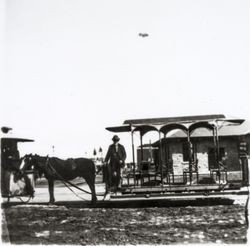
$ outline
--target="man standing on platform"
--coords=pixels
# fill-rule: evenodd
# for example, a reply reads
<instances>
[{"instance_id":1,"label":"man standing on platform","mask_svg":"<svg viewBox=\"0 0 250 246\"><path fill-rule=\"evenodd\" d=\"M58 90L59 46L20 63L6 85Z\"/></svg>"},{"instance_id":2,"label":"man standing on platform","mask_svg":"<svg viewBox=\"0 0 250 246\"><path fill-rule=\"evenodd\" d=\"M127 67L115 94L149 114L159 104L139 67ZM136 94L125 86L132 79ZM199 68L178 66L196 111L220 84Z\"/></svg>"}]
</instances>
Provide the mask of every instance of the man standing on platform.
<instances>
[{"instance_id":1,"label":"man standing on platform","mask_svg":"<svg viewBox=\"0 0 250 246\"><path fill-rule=\"evenodd\" d=\"M126 156L126 152L124 146L120 144L119 143L120 138L116 135L114 135L112 139L113 143L109 147L108 151L105 158L105 162L107 166L107 180L108 188L110 188L115 192L117 191L120 184L121 174L121 167L124 167L125 163Z\"/></svg>"}]
</instances>

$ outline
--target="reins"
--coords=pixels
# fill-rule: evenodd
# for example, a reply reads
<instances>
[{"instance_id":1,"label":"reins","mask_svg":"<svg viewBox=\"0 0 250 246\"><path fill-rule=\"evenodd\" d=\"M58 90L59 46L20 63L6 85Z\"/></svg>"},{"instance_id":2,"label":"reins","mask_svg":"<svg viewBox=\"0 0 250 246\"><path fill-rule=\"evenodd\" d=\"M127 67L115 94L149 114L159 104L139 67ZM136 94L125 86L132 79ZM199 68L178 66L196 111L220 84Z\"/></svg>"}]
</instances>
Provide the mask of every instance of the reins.
<instances>
[{"instance_id":1,"label":"reins","mask_svg":"<svg viewBox=\"0 0 250 246\"><path fill-rule=\"evenodd\" d=\"M30 200L32 200L30 199L34 197L30 196L29 197L27 200L24 200L20 197L16 197L23 203L29 203Z\"/></svg>"},{"instance_id":2,"label":"reins","mask_svg":"<svg viewBox=\"0 0 250 246\"><path fill-rule=\"evenodd\" d=\"M49 167L52 171L63 184L74 193L74 194L82 199L87 200L81 197L72 190L69 186L70 185L79 190L85 193L92 195L92 193L88 191L83 189L69 181L63 179L59 173L58 175L58 173L52 166L49 162L49 157L47 157L46 163L45 163L48 169ZM104 196L105 192L103 195L99 194L96 194L96 196Z\"/></svg>"}]
</instances>

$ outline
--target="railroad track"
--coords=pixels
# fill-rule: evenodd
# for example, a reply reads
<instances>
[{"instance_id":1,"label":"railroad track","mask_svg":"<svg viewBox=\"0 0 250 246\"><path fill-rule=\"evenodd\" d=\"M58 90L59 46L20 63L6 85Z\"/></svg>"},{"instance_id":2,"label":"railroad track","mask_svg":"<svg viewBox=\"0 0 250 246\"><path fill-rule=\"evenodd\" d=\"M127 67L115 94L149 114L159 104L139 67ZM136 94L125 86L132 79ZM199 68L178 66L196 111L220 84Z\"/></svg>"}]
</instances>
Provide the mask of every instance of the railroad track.
<instances>
[{"instance_id":1,"label":"railroad track","mask_svg":"<svg viewBox=\"0 0 250 246\"><path fill-rule=\"evenodd\" d=\"M203 206L226 205L232 205L234 202L234 200L229 198L215 198L205 197L207 198L189 199L170 200L162 199L146 199L148 200L143 199L133 200L134 199L128 200L99 200L95 205L88 201L60 201L53 203L55 204L50 204L46 202L33 202L25 204L21 202L6 202L2 203L2 208L6 208L14 206L62 206L76 208L129 208L152 207L172 207L195 206Z\"/></svg>"}]
</instances>

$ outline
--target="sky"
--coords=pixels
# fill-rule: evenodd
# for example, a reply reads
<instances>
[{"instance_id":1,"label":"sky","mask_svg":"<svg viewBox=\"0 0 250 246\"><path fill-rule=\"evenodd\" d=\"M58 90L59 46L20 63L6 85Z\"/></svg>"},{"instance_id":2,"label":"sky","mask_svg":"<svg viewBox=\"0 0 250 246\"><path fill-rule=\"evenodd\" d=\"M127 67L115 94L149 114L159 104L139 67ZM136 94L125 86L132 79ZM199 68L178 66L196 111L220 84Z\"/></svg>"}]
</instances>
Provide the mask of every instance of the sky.
<instances>
[{"instance_id":1,"label":"sky","mask_svg":"<svg viewBox=\"0 0 250 246\"><path fill-rule=\"evenodd\" d=\"M32 153L55 155L62 158L85 156L90 157L94 148L102 147L105 153L113 135L104 127L120 125L127 119L194 115L205 114L224 114L241 118L250 119L249 101L250 91L250 27L250 2L245 0L128 0L124 1L114 0L7 0L1 2L1 59L0 126L9 126L13 128L12 134L19 137L35 139L35 143L25 143L20 146L21 154ZM131 140L129 134L123 133L119 135L128 153L128 160L131 160ZM157 139L157 135L150 134L145 138L146 142ZM149 37L141 38L138 33L147 33ZM135 136L136 143L139 144L139 137Z\"/></svg>"}]
</instances>

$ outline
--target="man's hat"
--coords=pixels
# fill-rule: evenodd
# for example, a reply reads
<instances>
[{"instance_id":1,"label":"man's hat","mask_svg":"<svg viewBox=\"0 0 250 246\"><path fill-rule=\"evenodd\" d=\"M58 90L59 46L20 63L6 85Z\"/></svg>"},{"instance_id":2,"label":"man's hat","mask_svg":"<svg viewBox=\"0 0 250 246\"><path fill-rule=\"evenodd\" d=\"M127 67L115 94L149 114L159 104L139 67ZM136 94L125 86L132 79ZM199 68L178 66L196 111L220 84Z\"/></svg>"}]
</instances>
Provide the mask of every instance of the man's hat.
<instances>
[{"instance_id":1,"label":"man's hat","mask_svg":"<svg viewBox=\"0 0 250 246\"><path fill-rule=\"evenodd\" d=\"M121 139L116 135L114 135L112 139L113 141L117 141L117 142Z\"/></svg>"},{"instance_id":2,"label":"man's hat","mask_svg":"<svg viewBox=\"0 0 250 246\"><path fill-rule=\"evenodd\" d=\"M11 129L12 131L12 128L4 126L1 128L1 131L4 133L8 133Z\"/></svg>"}]
</instances>

